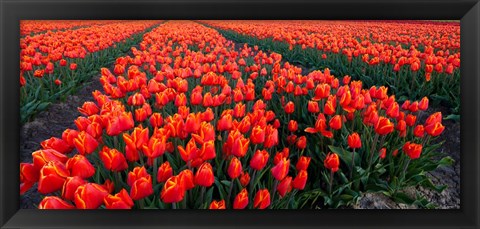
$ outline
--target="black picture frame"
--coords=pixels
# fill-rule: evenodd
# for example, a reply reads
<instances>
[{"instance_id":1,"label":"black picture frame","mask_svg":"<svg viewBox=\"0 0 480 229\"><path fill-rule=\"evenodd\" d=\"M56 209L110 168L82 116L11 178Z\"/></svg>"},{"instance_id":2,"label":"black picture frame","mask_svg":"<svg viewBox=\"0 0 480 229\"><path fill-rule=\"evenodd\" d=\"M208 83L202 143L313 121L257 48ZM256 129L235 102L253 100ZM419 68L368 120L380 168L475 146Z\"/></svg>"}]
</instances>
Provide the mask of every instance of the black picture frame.
<instances>
[{"instance_id":1,"label":"black picture frame","mask_svg":"<svg viewBox=\"0 0 480 229\"><path fill-rule=\"evenodd\" d=\"M480 72L480 4L478 0L429 0L407 1L393 0L389 1L367 0L356 1L348 0L309 1L279 0L204 0L122 1L38 0L0 0L1 29L0 86L0 224L2 228L136 228L158 227L171 228L281 228L285 227L300 228L404 228L480 228L480 204L479 193L480 181L479 110L480 86L479 82ZM462 100L461 115L461 205L460 210L325 210L230 211L172 210L158 211L116 211L92 210L46 211L19 209L19 85L18 81L19 67L19 21L23 19L452 19L461 20L461 96Z\"/></svg>"}]
</instances>

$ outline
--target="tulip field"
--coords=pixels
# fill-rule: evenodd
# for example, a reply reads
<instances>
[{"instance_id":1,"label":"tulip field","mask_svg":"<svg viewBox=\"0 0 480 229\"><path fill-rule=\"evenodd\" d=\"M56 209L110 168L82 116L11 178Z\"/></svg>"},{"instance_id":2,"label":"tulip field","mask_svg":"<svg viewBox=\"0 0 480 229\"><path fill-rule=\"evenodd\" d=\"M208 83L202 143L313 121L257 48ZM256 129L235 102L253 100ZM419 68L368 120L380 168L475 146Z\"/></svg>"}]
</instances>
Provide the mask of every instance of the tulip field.
<instances>
[{"instance_id":1,"label":"tulip field","mask_svg":"<svg viewBox=\"0 0 480 229\"><path fill-rule=\"evenodd\" d=\"M20 23L20 100L21 126L29 135L22 135L21 143L34 145L21 151L20 176L20 195L25 208L56 209L289 209L378 208L362 205L366 200L391 202L390 208L459 208L459 176L455 172L459 167L459 136L460 84L460 26L458 22L410 21L182 21L163 20L125 21L118 20L98 21L28 21ZM31 127L40 124L51 130L45 135ZM58 118L66 119L68 124L53 127ZM79 103L72 110L55 109Z\"/></svg>"}]
</instances>

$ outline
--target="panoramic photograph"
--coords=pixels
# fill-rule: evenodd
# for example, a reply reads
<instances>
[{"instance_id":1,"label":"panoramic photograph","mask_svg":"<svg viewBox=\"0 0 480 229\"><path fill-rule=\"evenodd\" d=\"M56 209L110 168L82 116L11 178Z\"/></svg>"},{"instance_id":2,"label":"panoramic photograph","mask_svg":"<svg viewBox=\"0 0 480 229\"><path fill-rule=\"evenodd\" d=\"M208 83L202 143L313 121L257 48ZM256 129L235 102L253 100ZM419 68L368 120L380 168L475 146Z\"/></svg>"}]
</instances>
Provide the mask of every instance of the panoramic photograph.
<instances>
[{"instance_id":1,"label":"panoramic photograph","mask_svg":"<svg viewBox=\"0 0 480 229\"><path fill-rule=\"evenodd\" d=\"M311 209L460 209L460 20L148 20L20 20L20 69L19 73L20 117L20 209Z\"/></svg>"}]
</instances>

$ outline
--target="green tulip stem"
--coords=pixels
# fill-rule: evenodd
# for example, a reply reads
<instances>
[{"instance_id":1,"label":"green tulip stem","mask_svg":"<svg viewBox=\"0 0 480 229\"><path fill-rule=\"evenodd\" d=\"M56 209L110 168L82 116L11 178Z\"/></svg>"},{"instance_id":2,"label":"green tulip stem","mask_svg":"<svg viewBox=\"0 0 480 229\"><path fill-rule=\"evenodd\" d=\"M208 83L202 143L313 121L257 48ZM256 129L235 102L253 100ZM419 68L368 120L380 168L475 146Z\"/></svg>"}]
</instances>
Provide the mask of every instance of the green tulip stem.
<instances>
[{"instance_id":1,"label":"green tulip stem","mask_svg":"<svg viewBox=\"0 0 480 229\"><path fill-rule=\"evenodd\" d=\"M274 199L276 191L278 185L278 181L279 180L275 179L273 188L271 196L271 203L275 202L274 201Z\"/></svg>"},{"instance_id":2,"label":"green tulip stem","mask_svg":"<svg viewBox=\"0 0 480 229\"><path fill-rule=\"evenodd\" d=\"M329 194L332 195L333 178L334 172L332 171L330 172L329 187Z\"/></svg>"},{"instance_id":3,"label":"green tulip stem","mask_svg":"<svg viewBox=\"0 0 480 229\"><path fill-rule=\"evenodd\" d=\"M350 174L350 179L352 179L353 175L354 165L355 167L354 158L355 152L355 148L353 148L352 157L352 162Z\"/></svg>"},{"instance_id":4,"label":"green tulip stem","mask_svg":"<svg viewBox=\"0 0 480 229\"><path fill-rule=\"evenodd\" d=\"M234 179L232 179L229 189L228 196L226 202L227 200L227 205L229 205L232 191L233 189L234 183L236 178Z\"/></svg>"}]
</instances>

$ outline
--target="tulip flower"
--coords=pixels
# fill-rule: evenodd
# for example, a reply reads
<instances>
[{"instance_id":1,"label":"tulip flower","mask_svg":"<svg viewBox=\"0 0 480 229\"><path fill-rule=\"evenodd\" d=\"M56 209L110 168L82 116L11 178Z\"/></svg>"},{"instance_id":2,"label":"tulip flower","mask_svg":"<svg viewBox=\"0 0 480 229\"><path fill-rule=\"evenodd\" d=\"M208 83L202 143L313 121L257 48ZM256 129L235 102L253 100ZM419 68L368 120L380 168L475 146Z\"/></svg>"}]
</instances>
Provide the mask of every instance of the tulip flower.
<instances>
[{"instance_id":1,"label":"tulip flower","mask_svg":"<svg viewBox=\"0 0 480 229\"><path fill-rule=\"evenodd\" d=\"M288 130L291 132L296 132L298 128L298 125L296 121L294 120L290 120L288 124Z\"/></svg>"},{"instance_id":2,"label":"tulip flower","mask_svg":"<svg viewBox=\"0 0 480 229\"><path fill-rule=\"evenodd\" d=\"M251 143L256 144L262 144L265 140L265 129L260 126L255 126L252 130L252 132L250 136L250 139Z\"/></svg>"},{"instance_id":3,"label":"tulip flower","mask_svg":"<svg viewBox=\"0 0 480 229\"><path fill-rule=\"evenodd\" d=\"M209 208L210 209L218 209L216 210L222 209L226 209L225 202L224 200L218 201L213 200L210 205Z\"/></svg>"},{"instance_id":4,"label":"tulip flower","mask_svg":"<svg viewBox=\"0 0 480 229\"><path fill-rule=\"evenodd\" d=\"M179 202L183 200L185 194L185 190L183 184L180 177L178 176L173 176L166 180L161 193L161 200L166 203L175 203Z\"/></svg>"},{"instance_id":5,"label":"tulip flower","mask_svg":"<svg viewBox=\"0 0 480 229\"><path fill-rule=\"evenodd\" d=\"M349 147L353 149L357 149L362 147L362 143L360 137L358 133L354 132L348 136L347 140Z\"/></svg>"},{"instance_id":6,"label":"tulip flower","mask_svg":"<svg viewBox=\"0 0 480 229\"><path fill-rule=\"evenodd\" d=\"M305 170L300 170L296 177L295 178L292 183L293 188L300 190L303 190L305 187L307 181L308 175L307 171Z\"/></svg>"},{"instance_id":7,"label":"tulip flower","mask_svg":"<svg viewBox=\"0 0 480 229\"><path fill-rule=\"evenodd\" d=\"M74 140L74 144L76 148L81 155L90 154L94 152L99 144L98 141L89 134L82 130Z\"/></svg>"},{"instance_id":8,"label":"tulip flower","mask_svg":"<svg viewBox=\"0 0 480 229\"><path fill-rule=\"evenodd\" d=\"M248 172L244 171L241 175L239 180L240 180L241 185L244 187L246 187L250 182L250 176Z\"/></svg>"},{"instance_id":9,"label":"tulip flower","mask_svg":"<svg viewBox=\"0 0 480 229\"><path fill-rule=\"evenodd\" d=\"M424 126L422 125L417 125L414 129L414 131L413 132L415 137L422 138L425 134Z\"/></svg>"},{"instance_id":10,"label":"tulip flower","mask_svg":"<svg viewBox=\"0 0 480 229\"><path fill-rule=\"evenodd\" d=\"M119 172L123 171L128 168L128 165L124 156L121 152L116 149L110 149L106 146L104 146L102 150L101 150L99 154L102 161L106 169L107 169L114 172Z\"/></svg>"},{"instance_id":11,"label":"tulip flower","mask_svg":"<svg viewBox=\"0 0 480 229\"><path fill-rule=\"evenodd\" d=\"M194 176L192 171L188 169L181 171L178 176L185 190L189 190L195 187L194 180Z\"/></svg>"},{"instance_id":12,"label":"tulip flower","mask_svg":"<svg viewBox=\"0 0 480 229\"><path fill-rule=\"evenodd\" d=\"M103 186L93 183L88 183L83 185L82 185L77 188L74 194L74 200L75 206L79 209L96 209L101 206L105 197L109 195L109 194L103 187Z\"/></svg>"},{"instance_id":13,"label":"tulip flower","mask_svg":"<svg viewBox=\"0 0 480 229\"><path fill-rule=\"evenodd\" d=\"M60 153L65 154L69 153L74 149L69 144L62 139L54 137L51 137L50 139L42 141L40 145L41 145L43 149L52 149L57 151Z\"/></svg>"},{"instance_id":14,"label":"tulip flower","mask_svg":"<svg viewBox=\"0 0 480 229\"><path fill-rule=\"evenodd\" d=\"M132 185L131 184L130 196L133 200L137 200L142 199L151 195L154 191L152 185L152 179L150 175L142 177L141 177L134 181Z\"/></svg>"},{"instance_id":15,"label":"tulip flower","mask_svg":"<svg viewBox=\"0 0 480 229\"><path fill-rule=\"evenodd\" d=\"M424 126L425 132L427 132L430 136L435 137L439 135L443 132L445 128L440 122L437 122L432 124Z\"/></svg>"},{"instance_id":16,"label":"tulip flower","mask_svg":"<svg viewBox=\"0 0 480 229\"><path fill-rule=\"evenodd\" d=\"M286 194L292 190L292 178L291 176L287 176L281 181L277 187L277 192L279 193L280 197L284 197Z\"/></svg>"},{"instance_id":17,"label":"tulip flower","mask_svg":"<svg viewBox=\"0 0 480 229\"><path fill-rule=\"evenodd\" d=\"M302 137L299 137L296 143L297 148L301 149L299 150L304 150L306 148L307 144L307 140L305 136L300 136Z\"/></svg>"},{"instance_id":18,"label":"tulip flower","mask_svg":"<svg viewBox=\"0 0 480 229\"><path fill-rule=\"evenodd\" d=\"M38 207L40 209L75 209L75 207L64 200L58 197L54 196L47 196L43 198Z\"/></svg>"},{"instance_id":19,"label":"tulip flower","mask_svg":"<svg viewBox=\"0 0 480 229\"><path fill-rule=\"evenodd\" d=\"M94 175L96 170L94 166L90 163L86 157L80 154L78 154L66 161L66 168L71 172L69 173L73 176L78 176L84 179L90 178L90 177Z\"/></svg>"},{"instance_id":20,"label":"tulip flower","mask_svg":"<svg viewBox=\"0 0 480 229\"><path fill-rule=\"evenodd\" d=\"M342 119L340 115L336 115L330 119L329 124L330 128L335 129L333 130L337 130L341 129L342 125Z\"/></svg>"},{"instance_id":21,"label":"tulip flower","mask_svg":"<svg viewBox=\"0 0 480 229\"><path fill-rule=\"evenodd\" d=\"M307 170L310 163L311 159L310 157L302 156L298 159L298 161L296 165L296 169L299 170Z\"/></svg>"},{"instance_id":22,"label":"tulip flower","mask_svg":"<svg viewBox=\"0 0 480 229\"><path fill-rule=\"evenodd\" d=\"M134 205L133 201L130 197L128 193L124 188L120 192L114 195L107 195L104 199L104 203L106 208L109 209L131 209Z\"/></svg>"},{"instance_id":23,"label":"tulip flower","mask_svg":"<svg viewBox=\"0 0 480 229\"><path fill-rule=\"evenodd\" d=\"M268 189L260 189L256 194L254 198L254 208L263 209L267 208L270 204L270 194Z\"/></svg>"},{"instance_id":24,"label":"tulip flower","mask_svg":"<svg viewBox=\"0 0 480 229\"><path fill-rule=\"evenodd\" d=\"M375 126L375 132L380 135L386 135L392 132L394 128L393 122L392 124L389 119L384 117L380 117L377 122Z\"/></svg>"},{"instance_id":25,"label":"tulip flower","mask_svg":"<svg viewBox=\"0 0 480 229\"><path fill-rule=\"evenodd\" d=\"M67 177L64 183L62 190L62 198L73 201L75 192L78 187L87 183L85 180L80 177L76 176L72 177Z\"/></svg>"},{"instance_id":26,"label":"tulip flower","mask_svg":"<svg viewBox=\"0 0 480 229\"><path fill-rule=\"evenodd\" d=\"M169 178L173 176L173 170L168 161L166 161L158 168L157 175L157 182L160 183L164 182Z\"/></svg>"},{"instance_id":27,"label":"tulip flower","mask_svg":"<svg viewBox=\"0 0 480 229\"><path fill-rule=\"evenodd\" d=\"M324 165L325 167L333 172L337 172L339 168L340 163L338 155L334 153L328 153L324 161Z\"/></svg>"},{"instance_id":28,"label":"tulip flower","mask_svg":"<svg viewBox=\"0 0 480 229\"><path fill-rule=\"evenodd\" d=\"M290 160L285 158L284 158L280 160L280 162L275 165L271 170L273 177L278 181L280 181L284 179L288 173L290 165Z\"/></svg>"},{"instance_id":29,"label":"tulip flower","mask_svg":"<svg viewBox=\"0 0 480 229\"><path fill-rule=\"evenodd\" d=\"M195 184L205 187L210 187L214 182L214 176L213 172L212 167L209 163L205 162L199 168L195 175Z\"/></svg>"},{"instance_id":30,"label":"tulip flower","mask_svg":"<svg viewBox=\"0 0 480 229\"><path fill-rule=\"evenodd\" d=\"M232 180L237 178L241 175L242 171L243 171L241 162L235 157L234 156L230 162L228 169L228 174L229 176Z\"/></svg>"},{"instance_id":31,"label":"tulip flower","mask_svg":"<svg viewBox=\"0 0 480 229\"><path fill-rule=\"evenodd\" d=\"M292 103L291 101L287 103L284 108L286 114L292 114L294 111L294 106L295 108L293 101Z\"/></svg>"},{"instance_id":32,"label":"tulip flower","mask_svg":"<svg viewBox=\"0 0 480 229\"><path fill-rule=\"evenodd\" d=\"M419 158L422 151L422 145L414 143L412 143L409 141L405 143L402 149L404 149L403 150L409 158L413 160Z\"/></svg>"},{"instance_id":33,"label":"tulip flower","mask_svg":"<svg viewBox=\"0 0 480 229\"><path fill-rule=\"evenodd\" d=\"M233 209L243 209L248 206L249 200L248 193L246 189L244 188L243 190L238 193L234 200L233 205Z\"/></svg>"},{"instance_id":34,"label":"tulip flower","mask_svg":"<svg viewBox=\"0 0 480 229\"><path fill-rule=\"evenodd\" d=\"M38 186L38 191L42 194L46 194L60 190L63 186L66 179L70 174L65 165L60 162L56 161L51 161L46 164L43 167L40 171Z\"/></svg>"},{"instance_id":35,"label":"tulip flower","mask_svg":"<svg viewBox=\"0 0 480 229\"><path fill-rule=\"evenodd\" d=\"M44 150L39 150L32 153L33 163L34 168L39 171L45 164L51 161L58 161L62 163L63 163L67 162L68 158L68 157L63 154L58 152L58 151L51 149L42 149Z\"/></svg>"}]
</instances>

